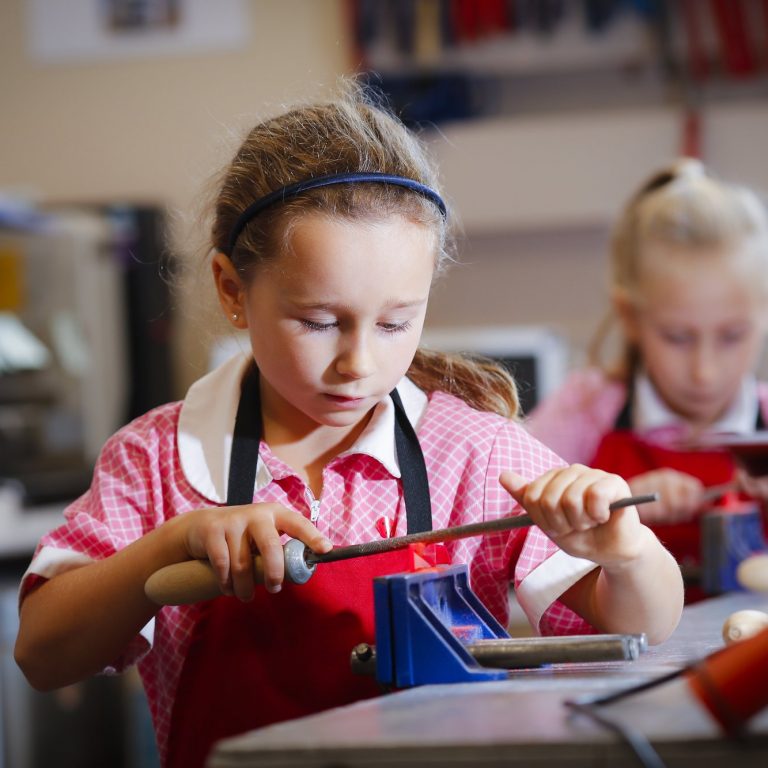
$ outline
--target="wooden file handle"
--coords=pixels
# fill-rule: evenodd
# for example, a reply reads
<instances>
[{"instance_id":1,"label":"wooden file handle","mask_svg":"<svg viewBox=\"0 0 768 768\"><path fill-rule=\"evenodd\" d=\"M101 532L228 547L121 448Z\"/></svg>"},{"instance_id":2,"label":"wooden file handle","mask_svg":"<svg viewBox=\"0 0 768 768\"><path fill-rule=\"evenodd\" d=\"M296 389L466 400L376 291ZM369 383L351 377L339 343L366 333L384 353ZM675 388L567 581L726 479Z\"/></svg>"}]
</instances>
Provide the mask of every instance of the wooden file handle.
<instances>
[{"instance_id":1,"label":"wooden file handle","mask_svg":"<svg viewBox=\"0 0 768 768\"><path fill-rule=\"evenodd\" d=\"M185 605L213 598L222 594L219 582L212 567L208 561L200 560L192 560L170 565L158 570L147 579L144 589L148 598L158 605ZM305 583L313 574L316 566L306 564L304 556L306 547L300 540L292 539L283 546L286 580L298 584ZM253 558L254 582L264 583L263 562L261 556L257 555Z\"/></svg>"}]
</instances>

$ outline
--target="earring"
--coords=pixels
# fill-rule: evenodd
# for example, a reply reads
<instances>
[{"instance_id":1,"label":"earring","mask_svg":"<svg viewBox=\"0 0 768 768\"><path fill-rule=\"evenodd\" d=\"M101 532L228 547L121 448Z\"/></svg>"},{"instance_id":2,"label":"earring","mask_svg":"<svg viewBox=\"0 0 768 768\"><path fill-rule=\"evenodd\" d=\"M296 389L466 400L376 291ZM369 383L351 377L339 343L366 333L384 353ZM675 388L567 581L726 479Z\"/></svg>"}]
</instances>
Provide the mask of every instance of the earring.
<instances>
[{"instance_id":1,"label":"earring","mask_svg":"<svg viewBox=\"0 0 768 768\"><path fill-rule=\"evenodd\" d=\"M238 322L240 315L237 313L232 313L231 316L231 320L234 322Z\"/></svg>"}]
</instances>

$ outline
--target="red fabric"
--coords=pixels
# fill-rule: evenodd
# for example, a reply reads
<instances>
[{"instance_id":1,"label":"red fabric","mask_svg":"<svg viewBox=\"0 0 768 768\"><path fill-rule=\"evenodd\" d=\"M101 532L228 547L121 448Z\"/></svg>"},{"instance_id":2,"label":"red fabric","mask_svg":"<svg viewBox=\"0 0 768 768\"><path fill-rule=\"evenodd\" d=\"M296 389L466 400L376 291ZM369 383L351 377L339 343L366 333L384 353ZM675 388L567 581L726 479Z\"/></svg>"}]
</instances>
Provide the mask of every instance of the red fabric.
<instances>
[{"instance_id":1,"label":"red fabric","mask_svg":"<svg viewBox=\"0 0 768 768\"><path fill-rule=\"evenodd\" d=\"M702 117L701 112L694 108L688 108L683 115L683 125L681 145L681 155L702 159Z\"/></svg>"},{"instance_id":2,"label":"red fabric","mask_svg":"<svg viewBox=\"0 0 768 768\"><path fill-rule=\"evenodd\" d=\"M360 10L358 0L348 0L345 4L348 28L350 31L352 55L352 68L357 71L369 69L365 42L360 32Z\"/></svg>"},{"instance_id":3,"label":"red fabric","mask_svg":"<svg viewBox=\"0 0 768 768\"><path fill-rule=\"evenodd\" d=\"M220 597L207 603L193 631L192 643L182 671L171 720L167 765L171 768L201 768L212 745L221 738L373 696L379 692L374 679L353 675L350 668L350 653L359 642L374 643L373 578L444 561L444 547L421 547L414 551L405 550L319 565L313 577L304 585L284 584L281 593L271 594L260 588L249 604L232 597Z\"/></svg>"},{"instance_id":4,"label":"red fabric","mask_svg":"<svg viewBox=\"0 0 768 768\"><path fill-rule=\"evenodd\" d=\"M693 79L700 82L707 78L709 74L709 67L702 37L702 31L700 25L700 13L706 9L696 0L683 0L680 8L687 44L688 70Z\"/></svg>"},{"instance_id":5,"label":"red fabric","mask_svg":"<svg viewBox=\"0 0 768 768\"><path fill-rule=\"evenodd\" d=\"M707 487L731 481L735 469L733 461L727 453L698 451L694 452L677 451L646 442L629 431L618 430L609 433L603 438L590 465L594 467L618 474L628 480L640 474L662 468L674 469L698 477ZM698 518L686 523L649 526L680 563L700 564L700 525Z\"/></svg>"},{"instance_id":6,"label":"red fabric","mask_svg":"<svg viewBox=\"0 0 768 768\"><path fill-rule=\"evenodd\" d=\"M751 48L744 11L740 0L710 0L713 14L716 24L725 65L729 74L739 77L754 75L757 68L754 54Z\"/></svg>"},{"instance_id":7,"label":"red fabric","mask_svg":"<svg viewBox=\"0 0 768 768\"><path fill-rule=\"evenodd\" d=\"M505 31L509 28L507 6L506 0L475 0L476 8L476 15L480 32L486 36Z\"/></svg>"},{"instance_id":8,"label":"red fabric","mask_svg":"<svg viewBox=\"0 0 768 768\"><path fill-rule=\"evenodd\" d=\"M456 39L459 43L466 42L472 42L491 35L514 30L514 20L505 0L452 0L451 7L451 21Z\"/></svg>"},{"instance_id":9,"label":"red fabric","mask_svg":"<svg viewBox=\"0 0 768 768\"><path fill-rule=\"evenodd\" d=\"M479 21L476 7L473 0L453 0L452 5L452 15L457 41L462 42L475 40L479 35Z\"/></svg>"},{"instance_id":10,"label":"red fabric","mask_svg":"<svg viewBox=\"0 0 768 768\"><path fill-rule=\"evenodd\" d=\"M762 49L763 63L764 69L768 64L768 0L762 0L762 8L763 12L762 17L762 32L758 32L758 37L759 41L758 46Z\"/></svg>"}]
</instances>

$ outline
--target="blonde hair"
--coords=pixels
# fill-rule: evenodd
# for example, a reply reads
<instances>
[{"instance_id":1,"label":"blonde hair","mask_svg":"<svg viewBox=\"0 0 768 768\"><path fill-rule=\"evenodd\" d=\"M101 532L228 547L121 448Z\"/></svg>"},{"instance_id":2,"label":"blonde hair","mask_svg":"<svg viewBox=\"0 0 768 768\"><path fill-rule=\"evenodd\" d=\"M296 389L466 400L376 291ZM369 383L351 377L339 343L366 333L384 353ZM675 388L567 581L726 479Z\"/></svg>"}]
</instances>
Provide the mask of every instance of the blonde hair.
<instances>
[{"instance_id":1,"label":"blonde hair","mask_svg":"<svg viewBox=\"0 0 768 768\"><path fill-rule=\"evenodd\" d=\"M768 215L762 202L754 192L745 187L724 182L711 175L700 161L685 157L651 175L632 196L620 216L613 232L610 254L609 286L612 294L621 294L635 300L639 299L641 271L648 266L645 252L648 245L654 243L678 245L695 250L734 253L741 244L751 243L753 252L762 263L751 274L768 297ZM639 361L638 352L631 344L625 343L620 360L607 370L616 377L629 381ZM601 349L615 318L611 312L600 326L590 346L589 354L592 364L601 365Z\"/></svg>"},{"instance_id":2,"label":"blonde hair","mask_svg":"<svg viewBox=\"0 0 768 768\"><path fill-rule=\"evenodd\" d=\"M229 236L240 214L254 201L290 184L329 174L357 172L385 173L410 178L439 192L437 174L419 141L395 116L370 101L370 94L354 83L346 82L334 100L297 107L253 127L223 173L213 215L211 248L227 254ZM246 225L229 257L244 280L252 280L258 267L283 252L289 244L292 229L302 216L315 213L352 220L378 220L395 214L432 230L436 249L435 274L440 274L451 259L448 252L450 241L446 220L432 201L409 189L382 183L354 183L316 188L263 210ZM477 409L495 411L514 418L518 413L518 400L514 379L499 365L453 355L449 356L418 349L407 375L426 392L441 390L457 395Z\"/></svg>"}]
</instances>

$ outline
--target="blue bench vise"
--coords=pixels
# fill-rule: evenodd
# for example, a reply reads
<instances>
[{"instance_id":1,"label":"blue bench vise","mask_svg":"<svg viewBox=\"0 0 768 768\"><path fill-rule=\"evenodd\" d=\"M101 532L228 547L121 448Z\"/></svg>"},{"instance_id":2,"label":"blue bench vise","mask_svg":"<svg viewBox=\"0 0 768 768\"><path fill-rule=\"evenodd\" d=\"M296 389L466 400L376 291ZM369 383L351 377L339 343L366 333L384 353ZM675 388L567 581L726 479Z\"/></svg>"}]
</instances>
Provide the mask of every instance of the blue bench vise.
<instances>
[{"instance_id":1,"label":"blue bench vise","mask_svg":"<svg viewBox=\"0 0 768 768\"><path fill-rule=\"evenodd\" d=\"M466 642L482 639L510 637L470 589L466 565L457 565L374 578L374 604L376 624L376 678L382 684L400 688L430 683L504 679L508 676L505 670L482 668L465 647Z\"/></svg>"},{"instance_id":2,"label":"blue bench vise","mask_svg":"<svg viewBox=\"0 0 768 768\"><path fill-rule=\"evenodd\" d=\"M716 595L731 591L744 590L737 577L737 569L742 561L753 555L767 551L768 547L763 534L763 516L760 504L756 501L728 500L726 504L705 511L700 517L701 535L701 572L700 581L702 590L709 595Z\"/></svg>"},{"instance_id":3,"label":"blue bench vise","mask_svg":"<svg viewBox=\"0 0 768 768\"><path fill-rule=\"evenodd\" d=\"M426 684L500 680L508 678L508 669L537 667L543 664L624 660L635 659L648 646L644 635L601 635L512 638L469 588L467 565L441 565L429 569L374 578L375 647L361 642L352 652L351 667L355 673L373 675L384 688L403 688Z\"/></svg>"}]
</instances>

